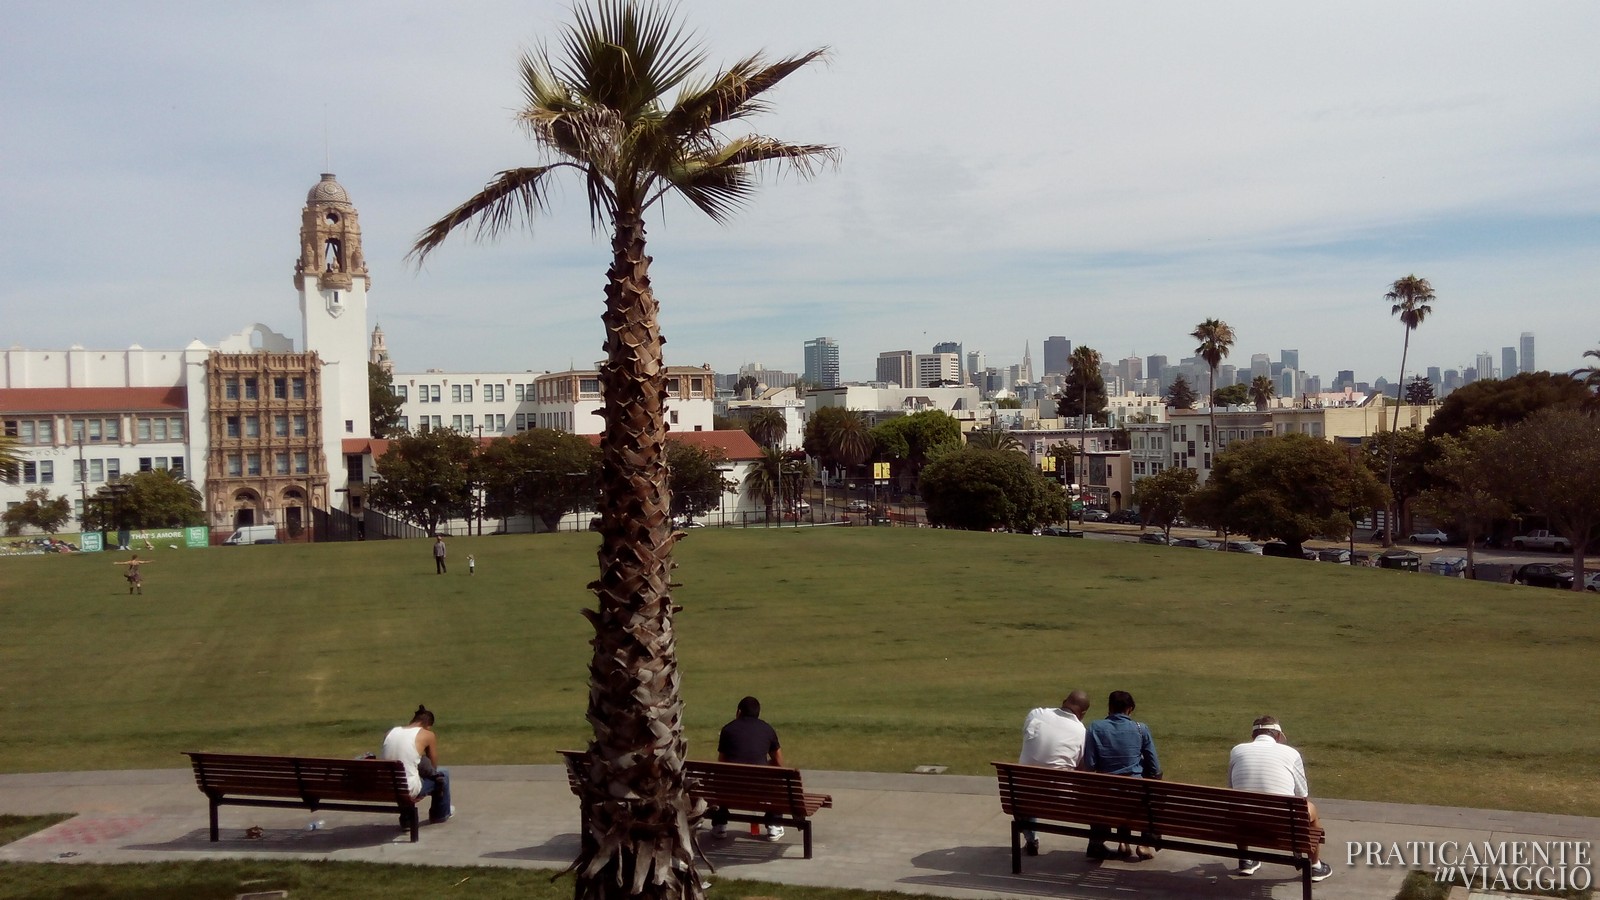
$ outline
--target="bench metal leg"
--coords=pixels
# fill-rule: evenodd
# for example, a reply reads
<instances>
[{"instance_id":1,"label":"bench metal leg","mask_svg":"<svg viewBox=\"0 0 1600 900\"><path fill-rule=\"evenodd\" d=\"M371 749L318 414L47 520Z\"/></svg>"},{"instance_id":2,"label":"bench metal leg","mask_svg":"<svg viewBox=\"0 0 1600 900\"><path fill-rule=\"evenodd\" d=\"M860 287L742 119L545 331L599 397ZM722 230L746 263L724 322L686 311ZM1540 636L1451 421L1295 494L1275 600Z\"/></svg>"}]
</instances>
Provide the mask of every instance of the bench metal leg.
<instances>
[{"instance_id":1,"label":"bench metal leg","mask_svg":"<svg viewBox=\"0 0 1600 900\"><path fill-rule=\"evenodd\" d=\"M1014 818L1011 823L1011 847L1012 869L1013 874L1021 874L1022 870L1021 835L1020 823Z\"/></svg>"},{"instance_id":2,"label":"bench metal leg","mask_svg":"<svg viewBox=\"0 0 1600 900\"><path fill-rule=\"evenodd\" d=\"M209 834L211 842L219 842L219 803L213 799L210 803L210 811Z\"/></svg>"},{"instance_id":3,"label":"bench metal leg","mask_svg":"<svg viewBox=\"0 0 1600 900\"><path fill-rule=\"evenodd\" d=\"M812 838L811 823L807 821L799 824L803 839L804 858L809 859L813 858Z\"/></svg>"},{"instance_id":4,"label":"bench metal leg","mask_svg":"<svg viewBox=\"0 0 1600 900\"><path fill-rule=\"evenodd\" d=\"M413 806L402 815L409 827L410 837L410 841L414 843L419 841L419 828L420 822L419 807Z\"/></svg>"},{"instance_id":5,"label":"bench metal leg","mask_svg":"<svg viewBox=\"0 0 1600 900\"><path fill-rule=\"evenodd\" d=\"M1313 900L1312 873L1312 865L1307 859L1301 867L1303 891L1303 900Z\"/></svg>"}]
</instances>

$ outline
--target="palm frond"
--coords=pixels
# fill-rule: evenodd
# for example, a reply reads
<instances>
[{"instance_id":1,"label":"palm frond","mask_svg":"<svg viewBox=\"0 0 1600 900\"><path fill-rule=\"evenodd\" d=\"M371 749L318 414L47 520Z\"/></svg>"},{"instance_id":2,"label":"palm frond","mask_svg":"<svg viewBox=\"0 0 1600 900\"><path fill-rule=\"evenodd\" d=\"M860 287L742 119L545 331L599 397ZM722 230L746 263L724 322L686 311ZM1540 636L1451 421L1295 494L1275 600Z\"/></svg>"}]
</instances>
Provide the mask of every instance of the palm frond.
<instances>
[{"instance_id":1,"label":"palm frond","mask_svg":"<svg viewBox=\"0 0 1600 900\"><path fill-rule=\"evenodd\" d=\"M485 188L422 232L406 257L420 266L430 252L443 243L453 231L476 220L475 238L499 236L516 218L529 223L537 213L548 209L545 178L552 170L573 165L569 163L557 163L552 165L511 169L500 172Z\"/></svg>"},{"instance_id":2,"label":"palm frond","mask_svg":"<svg viewBox=\"0 0 1600 900\"><path fill-rule=\"evenodd\" d=\"M675 190L719 223L753 196L756 182L751 172L765 163L785 166L803 178L813 177L822 164L837 164L838 149L824 145L796 145L758 135L737 139L703 154L679 161L663 173L668 185L661 190Z\"/></svg>"},{"instance_id":3,"label":"palm frond","mask_svg":"<svg viewBox=\"0 0 1600 900\"><path fill-rule=\"evenodd\" d=\"M769 64L759 55L753 55L737 62L716 76L704 87L687 89L667 115L666 128L671 132L684 135L703 134L726 122L765 111L767 107L760 97L788 76L813 61L826 58L827 50L823 48L787 58Z\"/></svg>"},{"instance_id":4,"label":"palm frond","mask_svg":"<svg viewBox=\"0 0 1600 900\"><path fill-rule=\"evenodd\" d=\"M626 119L662 102L661 97L684 82L704 60L706 55L693 38L675 20L675 8L671 5L642 5L630 0L601 0L592 8L576 9L576 23L565 30L560 40L565 50L564 62L554 70L567 85L578 86L584 101L615 110Z\"/></svg>"}]
</instances>

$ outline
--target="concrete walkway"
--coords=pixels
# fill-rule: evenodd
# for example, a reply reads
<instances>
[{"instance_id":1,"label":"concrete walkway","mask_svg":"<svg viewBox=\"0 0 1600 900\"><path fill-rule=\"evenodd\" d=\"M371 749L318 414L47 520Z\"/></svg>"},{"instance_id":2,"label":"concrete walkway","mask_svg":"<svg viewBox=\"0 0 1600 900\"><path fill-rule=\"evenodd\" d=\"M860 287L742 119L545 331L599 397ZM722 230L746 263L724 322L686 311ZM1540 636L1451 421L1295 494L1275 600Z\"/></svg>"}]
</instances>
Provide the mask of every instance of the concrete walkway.
<instances>
[{"instance_id":1,"label":"concrete walkway","mask_svg":"<svg viewBox=\"0 0 1600 900\"><path fill-rule=\"evenodd\" d=\"M221 842L208 842L207 804L187 769L0 775L0 814L78 813L77 817L0 849L0 860L110 863L249 857L294 857L432 865L486 865L561 869L576 856L578 811L559 765L452 767L457 817L443 825L423 826L421 841L412 845L385 815L223 807ZM1001 814L993 777L806 772L807 789L833 794L835 808L821 811L815 821L815 859L804 860L796 832L771 845L741 834L717 840L702 832L702 845L721 876L794 884L918 893L959 898L1014 897L1087 898L1296 898L1301 885L1288 867L1267 865L1251 878L1233 876L1232 861L1165 850L1154 861L1088 863L1080 840L1043 835L1041 855L1024 859L1024 875L1010 874L1008 819ZM1319 807L1329 832L1325 856L1335 875L1315 887L1318 898L1393 898L1405 873L1404 866L1347 862L1347 842L1445 842L1576 841L1591 849L1600 835L1600 819L1564 816L1320 799ZM263 829L259 839L244 836L252 825ZM326 822L318 831L306 828L313 818Z\"/></svg>"}]
</instances>

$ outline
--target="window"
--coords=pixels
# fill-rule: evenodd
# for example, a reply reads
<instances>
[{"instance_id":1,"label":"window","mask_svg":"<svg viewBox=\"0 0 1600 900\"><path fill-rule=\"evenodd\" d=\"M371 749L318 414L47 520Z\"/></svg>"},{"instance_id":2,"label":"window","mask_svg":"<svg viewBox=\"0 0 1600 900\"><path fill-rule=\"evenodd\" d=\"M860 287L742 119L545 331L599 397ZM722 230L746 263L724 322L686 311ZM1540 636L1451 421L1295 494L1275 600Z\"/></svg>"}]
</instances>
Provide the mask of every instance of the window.
<instances>
[{"instance_id":1,"label":"window","mask_svg":"<svg viewBox=\"0 0 1600 900\"><path fill-rule=\"evenodd\" d=\"M141 457L139 460L139 471L144 472L151 471L153 468L151 457Z\"/></svg>"},{"instance_id":2,"label":"window","mask_svg":"<svg viewBox=\"0 0 1600 900\"><path fill-rule=\"evenodd\" d=\"M1193 441L1186 442L1187 454L1191 458L1195 456L1196 452L1196 443Z\"/></svg>"},{"instance_id":3,"label":"window","mask_svg":"<svg viewBox=\"0 0 1600 900\"><path fill-rule=\"evenodd\" d=\"M278 452L274 454L274 474L279 475L286 475L290 473L289 462L289 454L286 452Z\"/></svg>"},{"instance_id":4,"label":"window","mask_svg":"<svg viewBox=\"0 0 1600 900\"><path fill-rule=\"evenodd\" d=\"M429 395L429 386L425 385L419 386L418 399L418 403L426 403L430 402Z\"/></svg>"},{"instance_id":5,"label":"window","mask_svg":"<svg viewBox=\"0 0 1600 900\"><path fill-rule=\"evenodd\" d=\"M458 432L462 430L462 416L458 415L453 415L451 425L452 429L458 431Z\"/></svg>"},{"instance_id":6,"label":"window","mask_svg":"<svg viewBox=\"0 0 1600 900\"><path fill-rule=\"evenodd\" d=\"M495 414L495 421L494 430L503 432L505 429L505 424L506 422L504 414Z\"/></svg>"},{"instance_id":7,"label":"window","mask_svg":"<svg viewBox=\"0 0 1600 900\"><path fill-rule=\"evenodd\" d=\"M4 436L14 438L18 437L19 420L12 419L4 420Z\"/></svg>"},{"instance_id":8,"label":"window","mask_svg":"<svg viewBox=\"0 0 1600 900\"><path fill-rule=\"evenodd\" d=\"M459 385L452 385L451 398L453 402L462 402L462 386L458 384Z\"/></svg>"},{"instance_id":9,"label":"window","mask_svg":"<svg viewBox=\"0 0 1600 900\"><path fill-rule=\"evenodd\" d=\"M244 418L244 436L248 438L260 438L260 428L259 417L254 415L249 415Z\"/></svg>"},{"instance_id":10,"label":"window","mask_svg":"<svg viewBox=\"0 0 1600 900\"><path fill-rule=\"evenodd\" d=\"M37 424L37 443L44 445L51 445L54 443L53 436L53 422L50 420L40 420Z\"/></svg>"},{"instance_id":11,"label":"window","mask_svg":"<svg viewBox=\"0 0 1600 900\"><path fill-rule=\"evenodd\" d=\"M247 454L246 459L246 471L248 475L257 476L261 475L261 456L259 452L252 452Z\"/></svg>"},{"instance_id":12,"label":"window","mask_svg":"<svg viewBox=\"0 0 1600 900\"><path fill-rule=\"evenodd\" d=\"M517 431L520 432L526 430L526 414L518 413L515 416L515 426Z\"/></svg>"},{"instance_id":13,"label":"window","mask_svg":"<svg viewBox=\"0 0 1600 900\"><path fill-rule=\"evenodd\" d=\"M114 458L106 460L106 480L111 481L120 478L120 459Z\"/></svg>"},{"instance_id":14,"label":"window","mask_svg":"<svg viewBox=\"0 0 1600 900\"><path fill-rule=\"evenodd\" d=\"M87 421L87 439L91 442L100 442L102 439L102 422L98 419L91 419Z\"/></svg>"},{"instance_id":15,"label":"window","mask_svg":"<svg viewBox=\"0 0 1600 900\"><path fill-rule=\"evenodd\" d=\"M284 415L275 415L273 418L273 435L276 437L287 437L289 432L288 429L288 416Z\"/></svg>"},{"instance_id":16,"label":"window","mask_svg":"<svg viewBox=\"0 0 1600 900\"><path fill-rule=\"evenodd\" d=\"M1211 454L1208 452L1203 455L1203 468L1210 469L1211 467Z\"/></svg>"},{"instance_id":17,"label":"window","mask_svg":"<svg viewBox=\"0 0 1600 900\"><path fill-rule=\"evenodd\" d=\"M472 385L462 385L462 398L464 402L472 402L473 398L474 390Z\"/></svg>"},{"instance_id":18,"label":"window","mask_svg":"<svg viewBox=\"0 0 1600 900\"><path fill-rule=\"evenodd\" d=\"M392 391L397 398L402 401L406 401L408 398L408 387L405 385L400 385L392 385Z\"/></svg>"},{"instance_id":19,"label":"window","mask_svg":"<svg viewBox=\"0 0 1600 900\"><path fill-rule=\"evenodd\" d=\"M8 436L16 437L19 443L26 444L31 444L35 442L35 429L33 420L23 420L17 422L8 423L9 426L7 430Z\"/></svg>"},{"instance_id":20,"label":"window","mask_svg":"<svg viewBox=\"0 0 1600 900\"><path fill-rule=\"evenodd\" d=\"M405 416L399 416L397 424L398 428L402 431L409 431L409 417Z\"/></svg>"},{"instance_id":21,"label":"window","mask_svg":"<svg viewBox=\"0 0 1600 900\"><path fill-rule=\"evenodd\" d=\"M178 476L182 476L185 469L183 457L172 457L171 462L170 469L173 474ZM158 461L164 462L166 458L158 458Z\"/></svg>"},{"instance_id":22,"label":"window","mask_svg":"<svg viewBox=\"0 0 1600 900\"><path fill-rule=\"evenodd\" d=\"M226 378L223 383L224 393L224 398L228 400L239 400L239 384L236 378Z\"/></svg>"},{"instance_id":23,"label":"window","mask_svg":"<svg viewBox=\"0 0 1600 900\"><path fill-rule=\"evenodd\" d=\"M292 417L292 434L296 437L303 437L307 436L307 417L302 414L297 414Z\"/></svg>"},{"instance_id":24,"label":"window","mask_svg":"<svg viewBox=\"0 0 1600 900\"><path fill-rule=\"evenodd\" d=\"M168 439L167 428L167 420L163 418L158 418L151 421L153 439L159 441Z\"/></svg>"},{"instance_id":25,"label":"window","mask_svg":"<svg viewBox=\"0 0 1600 900\"><path fill-rule=\"evenodd\" d=\"M600 391L598 378L582 378L579 382L579 388L580 394L587 395L599 394ZM669 387L669 391L675 390L675 387Z\"/></svg>"},{"instance_id":26,"label":"window","mask_svg":"<svg viewBox=\"0 0 1600 900\"><path fill-rule=\"evenodd\" d=\"M431 401L437 403L442 402L441 395L441 385L430 385L429 389Z\"/></svg>"},{"instance_id":27,"label":"window","mask_svg":"<svg viewBox=\"0 0 1600 900\"><path fill-rule=\"evenodd\" d=\"M259 399L258 386L258 379L254 377L246 377L243 382L244 392L244 399L252 400Z\"/></svg>"},{"instance_id":28,"label":"window","mask_svg":"<svg viewBox=\"0 0 1600 900\"><path fill-rule=\"evenodd\" d=\"M666 389L670 395L677 395L680 390L680 379L677 377L669 377L666 382Z\"/></svg>"},{"instance_id":29,"label":"window","mask_svg":"<svg viewBox=\"0 0 1600 900\"><path fill-rule=\"evenodd\" d=\"M54 481L54 465L53 461L47 460L42 460L38 462L38 476L40 484L52 484Z\"/></svg>"},{"instance_id":30,"label":"window","mask_svg":"<svg viewBox=\"0 0 1600 900\"><path fill-rule=\"evenodd\" d=\"M519 383L514 386L514 397L516 401L523 401L525 398L525 385Z\"/></svg>"},{"instance_id":31,"label":"window","mask_svg":"<svg viewBox=\"0 0 1600 900\"><path fill-rule=\"evenodd\" d=\"M229 438L239 438L241 433L240 426L240 418L237 416L229 416L225 418L225 436Z\"/></svg>"},{"instance_id":32,"label":"window","mask_svg":"<svg viewBox=\"0 0 1600 900\"><path fill-rule=\"evenodd\" d=\"M691 394L695 396L699 396L704 394L704 380L700 377L693 377L691 380Z\"/></svg>"},{"instance_id":33,"label":"window","mask_svg":"<svg viewBox=\"0 0 1600 900\"><path fill-rule=\"evenodd\" d=\"M290 389L291 399L300 400L306 399L306 379L303 377L294 377L290 379Z\"/></svg>"},{"instance_id":34,"label":"window","mask_svg":"<svg viewBox=\"0 0 1600 900\"><path fill-rule=\"evenodd\" d=\"M89 465L89 480L97 483L105 480L104 463L104 459L92 459L88 461Z\"/></svg>"},{"instance_id":35,"label":"window","mask_svg":"<svg viewBox=\"0 0 1600 900\"><path fill-rule=\"evenodd\" d=\"M304 451L299 451L294 453L294 470L296 474L306 474L309 472L308 453Z\"/></svg>"},{"instance_id":36,"label":"window","mask_svg":"<svg viewBox=\"0 0 1600 900\"><path fill-rule=\"evenodd\" d=\"M273 378L273 399L282 400L287 399L288 395L288 378L279 376Z\"/></svg>"},{"instance_id":37,"label":"window","mask_svg":"<svg viewBox=\"0 0 1600 900\"><path fill-rule=\"evenodd\" d=\"M82 483L85 479L85 466L83 461L79 460L73 460L73 483Z\"/></svg>"},{"instance_id":38,"label":"window","mask_svg":"<svg viewBox=\"0 0 1600 900\"><path fill-rule=\"evenodd\" d=\"M442 428L442 416L431 416L431 427L436 430Z\"/></svg>"},{"instance_id":39,"label":"window","mask_svg":"<svg viewBox=\"0 0 1600 900\"><path fill-rule=\"evenodd\" d=\"M152 420L147 418L139 418L136 423L136 438L140 441L147 441L151 440Z\"/></svg>"},{"instance_id":40,"label":"window","mask_svg":"<svg viewBox=\"0 0 1600 900\"><path fill-rule=\"evenodd\" d=\"M346 419L345 422L345 430L348 435L354 432L353 424L353 420Z\"/></svg>"},{"instance_id":41,"label":"window","mask_svg":"<svg viewBox=\"0 0 1600 900\"><path fill-rule=\"evenodd\" d=\"M474 415L468 414L463 417L465 429L467 431L472 431L475 427ZM492 416L487 416L486 419L492 420ZM490 423L486 423L487 428Z\"/></svg>"},{"instance_id":42,"label":"window","mask_svg":"<svg viewBox=\"0 0 1600 900\"><path fill-rule=\"evenodd\" d=\"M505 384L497 384L493 385L485 386L485 401L490 400L490 393L492 388L493 402L504 402L505 398Z\"/></svg>"},{"instance_id":43,"label":"window","mask_svg":"<svg viewBox=\"0 0 1600 900\"><path fill-rule=\"evenodd\" d=\"M231 453L227 455L227 472L229 476L237 477L242 475L243 467L242 456L238 453Z\"/></svg>"},{"instance_id":44,"label":"window","mask_svg":"<svg viewBox=\"0 0 1600 900\"><path fill-rule=\"evenodd\" d=\"M120 438L120 418L113 418L105 420L105 436L107 441L118 441Z\"/></svg>"}]
</instances>

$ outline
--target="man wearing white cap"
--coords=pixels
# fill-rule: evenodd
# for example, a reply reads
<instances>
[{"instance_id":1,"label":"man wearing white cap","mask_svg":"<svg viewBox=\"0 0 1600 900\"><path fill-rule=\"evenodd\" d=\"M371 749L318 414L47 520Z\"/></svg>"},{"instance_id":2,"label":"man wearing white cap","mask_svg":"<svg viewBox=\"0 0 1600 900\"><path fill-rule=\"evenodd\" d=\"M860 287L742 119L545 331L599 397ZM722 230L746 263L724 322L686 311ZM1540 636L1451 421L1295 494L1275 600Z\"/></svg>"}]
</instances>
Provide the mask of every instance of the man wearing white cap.
<instances>
[{"instance_id":1,"label":"man wearing white cap","mask_svg":"<svg viewBox=\"0 0 1600 900\"><path fill-rule=\"evenodd\" d=\"M1303 760L1299 752L1287 744L1283 729L1274 716L1261 716L1253 722L1251 741L1237 745L1231 750L1229 768L1229 787L1234 789L1300 797L1310 797ZM1319 861L1317 848L1314 844L1311 850L1311 880L1319 882L1332 874L1331 867ZM1260 861L1240 858L1238 873L1242 876L1251 875L1259 869ZM1321 829L1315 804L1307 801L1312 828Z\"/></svg>"}]
</instances>

